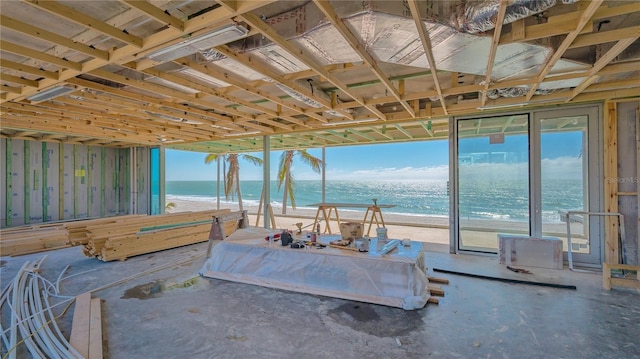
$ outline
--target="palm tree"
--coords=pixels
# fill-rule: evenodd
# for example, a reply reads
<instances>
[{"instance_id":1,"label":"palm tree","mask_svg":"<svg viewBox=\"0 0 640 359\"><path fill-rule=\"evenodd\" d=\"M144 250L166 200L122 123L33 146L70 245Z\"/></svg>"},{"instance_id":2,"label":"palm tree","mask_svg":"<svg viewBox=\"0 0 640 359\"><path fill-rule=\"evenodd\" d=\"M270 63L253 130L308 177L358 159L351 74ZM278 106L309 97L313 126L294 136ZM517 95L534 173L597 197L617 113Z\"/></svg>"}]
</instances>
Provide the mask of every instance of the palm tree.
<instances>
[{"instance_id":1,"label":"palm tree","mask_svg":"<svg viewBox=\"0 0 640 359\"><path fill-rule=\"evenodd\" d=\"M278 191L284 182L282 214L286 214L287 200L288 196L291 200L292 209L296 209L294 192L295 186L295 182L291 172L291 168L294 157L298 155L303 162L309 165L312 170L317 173L320 173L322 161L308 153L306 149L299 150L288 150L283 152L280 158L278 177Z\"/></svg>"},{"instance_id":2,"label":"palm tree","mask_svg":"<svg viewBox=\"0 0 640 359\"><path fill-rule=\"evenodd\" d=\"M240 168L238 158L239 160L239 154L228 154L223 157L229 165L229 168L225 176L225 195L227 199L230 194L237 193L238 197L239 209L241 211L243 210L242 201L239 173ZM262 165L262 159L248 154L241 155L243 159L255 165ZM219 155L213 154L208 154L205 158L205 163L208 164L217 159Z\"/></svg>"}]
</instances>

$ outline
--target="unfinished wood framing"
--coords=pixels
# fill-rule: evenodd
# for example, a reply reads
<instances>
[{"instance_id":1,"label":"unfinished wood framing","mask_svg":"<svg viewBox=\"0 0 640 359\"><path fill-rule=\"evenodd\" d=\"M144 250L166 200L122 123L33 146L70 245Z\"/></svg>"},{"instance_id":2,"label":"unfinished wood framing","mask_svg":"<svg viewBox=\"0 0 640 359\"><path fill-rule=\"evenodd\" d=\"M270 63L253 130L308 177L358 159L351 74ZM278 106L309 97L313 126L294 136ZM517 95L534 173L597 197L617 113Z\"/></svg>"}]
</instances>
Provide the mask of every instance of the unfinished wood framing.
<instances>
[{"instance_id":1,"label":"unfinished wood framing","mask_svg":"<svg viewBox=\"0 0 640 359\"><path fill-rule=\"evenodd\" d=\"M604 135L604 139L605 143L604 148L604 184L605 212L618 213L618 173L617 169L618 163L617 151L618 153L617 138L617 106L615 102L609 102L605 104ZM619 260L619 252L618 237L619 227L617 217L605 216L605 256L604 260L606 263L617 264Z\"/></svg>"},{"instance_id":2,"label":"unfinished wood framing","mask_svg":"<svg viewBox=\"0 0 640 359\"><path fill-rule=\"evenodd\" d=\"M606 290L611 290L613 286L629 287L630 288L640 289L640 277L637 276L640 272L640 266L636 265L615 264L603 263L603 288ZM636 274L628 277L616 277L612 275L612 270L622 271L624 274L624 271L631 271L636 272Z\"/></svg>"}]
</instances>

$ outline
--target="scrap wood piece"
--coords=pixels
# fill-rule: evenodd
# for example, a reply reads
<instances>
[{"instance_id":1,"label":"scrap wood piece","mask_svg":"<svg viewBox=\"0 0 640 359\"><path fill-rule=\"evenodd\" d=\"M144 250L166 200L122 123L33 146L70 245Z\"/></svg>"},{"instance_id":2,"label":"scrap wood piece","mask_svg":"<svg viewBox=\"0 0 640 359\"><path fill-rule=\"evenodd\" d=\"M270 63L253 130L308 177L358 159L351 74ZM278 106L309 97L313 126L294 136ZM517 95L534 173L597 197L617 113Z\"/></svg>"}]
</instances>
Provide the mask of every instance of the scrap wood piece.
<instances>
[{"instance_id":1,"label":"scrap wood piece","mask_svg":"<svg viewBox=\"0 0 640 359\"><path fill-rule=\"evenodd\" d=\"M606 290L611 290L612 285L615 286L621 286L633 288L640 289L640 266L635 265L623 264L615 264L604 262L603 265L603 288ZM636 271L636 278L632 278L612 277L611 272L613 270L617 270Z\"/></svg>"},{"instance_id":2,"label":"scrap wood piece","mask_svg":"<svg viewBox=\"0 0 640 359\"><path fill-rule=\"evenodd\" d=\"M428 288L429 291L432 296L444 297L445 293L443 289L432 285L429 285Z\"/></svg>"},{"instance_id":3,"label":"scrap wood piece","mask_svg":"<svg viewBox=\"0 0 640 359\"><path fill-rule=\"evenodd\" d=\"M512 267L511 266L507 266L505 267L509 270L518 273L531 274L533 273L525 269Z\"/></svg>"},{"instance_id":4,"label":"scrap wood piece","mask_svg":"<svg viewBox=\"0 0 640 359\"><path fill-rule=\"evenodd\" d=\"M89 345L89 354L87 359L103 359L102 334L101 304L101 298L91 298L90 312Z\"/></svg>"},{"instance_id":5,"label":"scrap wood piece","mask_svg":"<svg viewBox=\"0 0 640 359\"><path fill-rule=\"evenodd\" d=\"M427 299L427 303L435 304L439 304L439 298L437 297L431 296Z\"/></svg>"},{"instance_id":6,"label":"scrap wood piece","mask_svg":"<svg viewBox=\"0 0 640 359\"><path fill-rule=\"evenodd\" d=\"M70 339L70 344L83 358L90 359L103 359L102 335L101 302L101 298L91 298L91 292L86 292L76 297Z\"/></svg>"},{"instance_id":7,"label":"scrap wood piece","mask_svg":"<svg viewBox=\"0 0 640 359\"><path fill-rule=\"evenodd\" d=\"M354 251L359 252L359 249L354 247L345 246L333 244L329 244L329 247L334 248L338 248L338 249Z\"/></svg>"},{"instance_id":8,"label":"scrap wood piece","mask_svg":"<svg viewBox=\"0 0 640 359\"><path fill-rule=\"evenodd\" d=\"M91 304L91 292L86 292L76 297L75 302L75 307L72 322L72 328L70 338L70 344L76 351L85 358L89 358L89 347Z\"/></svg>"},{"instance_id":9,"label":"scrap wood piece","mask_svg":"<svg viewBox=\"0 0 640 359\"><path fill-rule=\"evenodd\" d=\"M428 281L430 282L444 284L449 284L449 280L445 278L436 277L430 276L428 276Z\"/></svg>"}]
</instances>

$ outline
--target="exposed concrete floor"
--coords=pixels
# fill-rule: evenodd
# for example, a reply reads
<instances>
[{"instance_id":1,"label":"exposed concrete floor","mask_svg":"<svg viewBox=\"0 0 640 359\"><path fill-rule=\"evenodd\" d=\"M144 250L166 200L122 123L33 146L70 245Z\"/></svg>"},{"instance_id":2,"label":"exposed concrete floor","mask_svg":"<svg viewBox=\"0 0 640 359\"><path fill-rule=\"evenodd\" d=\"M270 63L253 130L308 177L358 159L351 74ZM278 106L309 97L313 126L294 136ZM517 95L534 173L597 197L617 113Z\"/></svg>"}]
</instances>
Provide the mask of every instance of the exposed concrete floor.
<instances>
[{"instance_id":1,"label":"exposed concrete floor","mask_svg":"<svg viewBox=\"0 0 640 359\"><path fill-rule=\"evenodd\" d=\"M640 291L627 289L601 290L601 276L596 274L529 268L535 275L511 273L493 257L447 254L447 245L429 245L426 255L427 267L463 271L504 277L529 279L576 285L577 291L506 283L440 273L429 274L450 279L450 284L442 286L446 293L438 305L429 304L421 310L412 311L344 300L309 295L198 277L207 243L132 258L124 262L102 262L84 257L78 247L48 252L42 275L54 280L67 264L71 265L67 275L95 270L63 281L61 287L63 294L79 294L129 276L192 256L198 257L189 263L170 267L97 292L92 295L103 299L103 326L105 358L129 359L142 358L485 358L640 358ZM16 258L2 257L0 272L3 287L11 280L24 261L37 259L46 254L35 254ZM68 336L71 325L72 310L58 322ZM161 289L194 277L198 278L193 286Z\"/></svg>"}]
</instances>

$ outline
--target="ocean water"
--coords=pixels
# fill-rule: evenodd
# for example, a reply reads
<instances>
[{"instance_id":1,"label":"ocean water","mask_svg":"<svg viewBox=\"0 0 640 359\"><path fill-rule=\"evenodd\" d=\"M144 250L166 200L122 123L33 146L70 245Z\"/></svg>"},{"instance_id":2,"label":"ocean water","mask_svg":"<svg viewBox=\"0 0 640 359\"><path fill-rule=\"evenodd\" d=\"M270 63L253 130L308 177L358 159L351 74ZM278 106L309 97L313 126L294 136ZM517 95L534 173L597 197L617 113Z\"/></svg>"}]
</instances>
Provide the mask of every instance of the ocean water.
<instances>
[{"instance_id":1,"label":"ocean water","mask_svg":"<svg viewBox=\"0 0 640 359\"><path fill-rule=\"evenodd\" d=\"M394 204L397 206L384 211L386 213L398 213L403 215L449 217L449 187L447 181L349 181L327 180L326 185L326 202L373 204L372 198L376 198L378 204ZM460 199L460 216L465 218L522 221L528 221L528 184L509 181L486 181L478 180L466 184L461 188ZM561 222L557 210L573 210L583 208L582 181L558 180L547 180L543 192L543 222ZM216 202L216 181L167 181L166 186L167 201L175 199ZM308 205L322 201L321 181L297 181L295 192L296 208L316 208ZM241 188L244 206L258 206L262 189L262 181L241 181ZM283 197L282 189L278 190L276 181L271 182L271 201L273 206L281 206ZM221 185L221 202L225 202L223 190ZM232 203L237 203L237 197L227 199ZM289 199L287 205L291 207Z\"/></svg>"}]
</instances>

